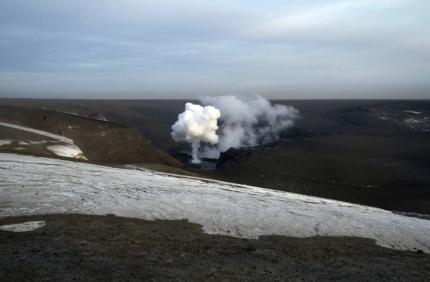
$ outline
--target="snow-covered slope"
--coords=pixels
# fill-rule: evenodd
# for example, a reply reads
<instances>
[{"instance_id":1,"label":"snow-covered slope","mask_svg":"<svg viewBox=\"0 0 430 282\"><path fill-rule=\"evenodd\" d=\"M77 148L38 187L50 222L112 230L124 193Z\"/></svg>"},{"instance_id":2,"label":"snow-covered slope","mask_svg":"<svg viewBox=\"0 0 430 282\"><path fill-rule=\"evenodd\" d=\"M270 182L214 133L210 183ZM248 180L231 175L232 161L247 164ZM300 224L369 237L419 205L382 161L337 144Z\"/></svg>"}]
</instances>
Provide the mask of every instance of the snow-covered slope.
<instances>
[{"instance_id":1,"label":"snow-covered slope","mask_svg":"<svg viewBox=\"0 0 430 282\"><path fill-rule=\"evenodd\" d=\"M0 154L0 217L36 214L61 213L114 214L122 216L146 219L187 219L191 222L201 224L206 232L250 238L256 238L261 235L281 235L297 237L324 236L354 236L375 239L378 245L396 249L407 250L420 249L430 254L430 221L397 215L385 210L335 201L254 187L187 177L181 177L150 171L132 170L100 166L89 164L59 160L9 154Z\"/></svg>"}]
</instances>

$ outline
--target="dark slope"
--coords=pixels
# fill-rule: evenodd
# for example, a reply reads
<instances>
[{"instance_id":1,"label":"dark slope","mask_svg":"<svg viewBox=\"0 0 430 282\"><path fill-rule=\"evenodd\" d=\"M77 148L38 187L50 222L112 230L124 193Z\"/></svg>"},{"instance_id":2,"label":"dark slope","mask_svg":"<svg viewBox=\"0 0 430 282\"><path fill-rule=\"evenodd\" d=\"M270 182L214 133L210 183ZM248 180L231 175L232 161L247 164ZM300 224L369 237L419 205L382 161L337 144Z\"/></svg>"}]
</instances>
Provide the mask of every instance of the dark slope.
<instances>
[{"instance_id":1,"label":"dark slope","mask_svg":"<svg viewBox=\"0 0 430 282\"><path fill-rule=\"evenodd\" d=\"M181 100L42 100L20 99L0 99L0 105L12 105L28 107L39 109L43 109L76 114L81 116L92 117L122 124L137 129L146 139L151 141L153 145L165 151L185 147L175 142L170 136L171 126L176 120L178 115L184 110L185 101Z\"/></svg>"},{"instance_id":2,"label":"dark slope","mask_svg":"<svg viewBox=\"0 0 430 282\"><path fill-rule=\"evenodd\" d=\"M160 164L177 167L182 167L180 163L154 146L147 140L135 129L116 123L102 121L54 111L11 106L0 106L0 121L18 124L40 130L46 131L73 139L76 145L80 147L89 161L100 163L113 164L146 163ZM2 128L0 132L0 139L6 139L11 137L7 135L8 129ZM22 133L23 141L27 138L26 133Z\"/></svg>"}]
</instances>

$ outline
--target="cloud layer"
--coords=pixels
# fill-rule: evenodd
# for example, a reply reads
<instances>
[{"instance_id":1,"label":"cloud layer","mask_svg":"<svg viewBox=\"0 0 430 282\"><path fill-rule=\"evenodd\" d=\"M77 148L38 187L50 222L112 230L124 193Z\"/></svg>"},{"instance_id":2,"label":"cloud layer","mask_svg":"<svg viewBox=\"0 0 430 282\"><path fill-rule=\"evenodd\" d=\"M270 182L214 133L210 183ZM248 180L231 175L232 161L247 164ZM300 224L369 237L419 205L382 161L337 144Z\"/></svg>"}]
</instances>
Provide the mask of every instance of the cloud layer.
<instances>
[{"instance_id":1,"label":"cloud layer","mask_svg":"<svg viewBox=\"0 0 430 282\"><path fill-rule=\"evenodd\" d=\"M8 0L0 2L0 97L26 96L31 97L110 97L122 98L179 97L194 97L207 94L258 94L273 98L308 98L393 97L428 98L430 86L430 2L422 0L413 0L287 1L226 1L199 1L195 0L173 1L137 0L71 1L41 0L37 1Z\"/></svg>"}]
</instances>

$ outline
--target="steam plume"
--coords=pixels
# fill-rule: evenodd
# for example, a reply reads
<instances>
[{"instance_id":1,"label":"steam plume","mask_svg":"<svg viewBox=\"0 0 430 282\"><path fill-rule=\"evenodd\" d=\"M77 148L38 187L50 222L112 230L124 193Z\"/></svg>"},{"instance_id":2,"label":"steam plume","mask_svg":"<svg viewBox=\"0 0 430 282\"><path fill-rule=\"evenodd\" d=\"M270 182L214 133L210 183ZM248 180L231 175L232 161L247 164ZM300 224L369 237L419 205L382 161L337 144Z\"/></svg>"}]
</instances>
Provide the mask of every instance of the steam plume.
<instances>
[{"instance_id":1,"label":"steam plume","mask_svg":"<svg viewBox=\"0 0 430 282\"><path fill-rule=\"evenodd\" d=\"M218 158L220 153L225 151L232 147L246 147L260 145L269 143L279 139L279 134L288 128L293 126L296 120L299 116L298 110L290 106L276 104L272 105L269 101L260 96L244 97L231 96L205 97L200 100L203 105L210 105L214 106L222 112L219 136L220 135L219 141L216 146L206 146L202 152L203 157Z\"/></svg>"},{"instance_id":2,"label":"steam plume","mask_svg":"<svg viewBox=\"0 0 430 282\"><path fill-rule=\"evenodd\" d=\"M200 162L198 155L211 158L218 158L220 153L225 151L232 147L246 147L260 145L269 143L279 139L279 134L294 124L299 115L298 110L290 106L276 104L272 105L269 101L259 96L248 97L226 96L220 96L216 97L204 97L199 100L205 107L187 102L185 111L178 116L178 120L172 127L172 136L175 141L185 141L191 143L192 147L192 162L196 163ZM217 136L218 120L220 118L220 130ZM200 148L201 142L208 143Z\"/></svg>"},{"instance_id":3,"label":"steam plume","mask_svg":"<svg viewBox=\"0 0 430 282\"><path fill-rule=\"evenodd\" d=\"M192 163L201 163L198 154L201 142L205 142L213 145L218 143L219 138L216 132L218 128L217 122L221 114L219 110L212 106L206 106L204 107L190 103L186 103L184 112L178 115L178 119L172 127L172 138L176 141L183 141L191 143L192 149Z\"/></svg>"}]
</instances>

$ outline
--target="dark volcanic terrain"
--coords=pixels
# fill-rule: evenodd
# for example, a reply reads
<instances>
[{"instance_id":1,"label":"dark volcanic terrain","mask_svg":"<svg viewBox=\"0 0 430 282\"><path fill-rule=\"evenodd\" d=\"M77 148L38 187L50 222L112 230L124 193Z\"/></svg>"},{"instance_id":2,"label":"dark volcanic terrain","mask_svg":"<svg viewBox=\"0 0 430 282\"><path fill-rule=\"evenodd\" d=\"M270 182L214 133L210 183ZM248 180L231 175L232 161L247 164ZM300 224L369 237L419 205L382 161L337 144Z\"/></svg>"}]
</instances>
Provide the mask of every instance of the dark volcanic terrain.
<instances>
[{"instance_id":1,"label":"dark volcanic terrain","mask_svg":"<svg viewBox=\"0 0 430 282\"><path fill-rule=\"evenodd\" d=\"M430 213L430 132L428 128L430 124L430 102L393 102L332 110L314 117L303 109L303 117L294 128L286 132L283 139L270 145L253 148L245 148L231 149L223 154L218 162L218 169L212 173L218 178L265 187L381 207L386 209Z\"/></svg>"},{"instance_id":2,"label":"dark volcanic terrain","mask_svg":"<svg viewBox=\"0 0 430 282\"><path fill-rule=\"evenodd\" d=\"M24 233L15 233L0 231L0 281L38 281L43 280L66 281L78 280L83 281L140 281L144 280L159 281L298 281L426 281L430 272L430 257L426 254L396 251L376 246L371 240L339 237L319 237L303 239L269 236L262 237L258 240L241 239L224 236L203 234L200 226L183 221L149 221L111 216L50 215L1 219L0 224L8 224L31 220L46 220L46 226L38 230Z\"/></svg>"}]
</instances>

